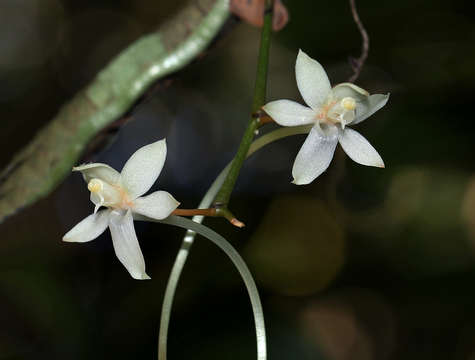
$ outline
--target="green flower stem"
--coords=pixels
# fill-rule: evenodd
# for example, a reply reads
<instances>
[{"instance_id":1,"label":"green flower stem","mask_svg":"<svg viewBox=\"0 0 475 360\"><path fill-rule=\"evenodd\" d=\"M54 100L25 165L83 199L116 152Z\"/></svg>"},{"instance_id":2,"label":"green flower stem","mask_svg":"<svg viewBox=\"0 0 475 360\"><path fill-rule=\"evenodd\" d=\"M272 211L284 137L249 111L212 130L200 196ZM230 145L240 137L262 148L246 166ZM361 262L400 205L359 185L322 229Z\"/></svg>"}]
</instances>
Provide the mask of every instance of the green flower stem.
<instances>
[{"instance_id":1,"label":"green flower stem","mask_svg":"<svg viewBox=\"0 0 475 360\"><path fill-rule=\"evenodd\" d=\"M295 135L308 134L314 125L313 124L309 125L305 125L293 127L283 127L268 133L260 137L253 142L249 148L247 156L248 157L261 148L273 142L283 138Z\"/></svg>"},{"instance_id":2,"label":"green flower stem","mask_svg":"<svg viewBox=\"0 0 475 360\"><path fill-rule=\"evenodd\" d=\"M257 351L257 360L263 360L267 359L267 353L265 327L262 306L257 288L252 276L246 264L239 254L226 239L209 228L193 221L185 218L175 216L171 216L163 220L156 220L144 218L139 218L136 220L141 220L154 221L175 226L181 227L185 229L190 229L210 240L226 253L238 270L246 286L251 302L254 318L256 331ZM166 347L162 347L159 351L159 358L166 359ZM180 275L175 273L174 276ZM175 287L177 282L176 280Z\"/></svg>"},{"instance_id":3,"label":"green flower stem","mask_svg":"<svg viewBox=\"0 0 475 360\"><path fill-rule=\"evenodd\" d=\"M158 360L166 360L168 331L171 313L174 297L178 283L196 234L192 229L188 229L183 239L183 241L172 268L168 281L163 301L160 323L158 346ZM250 147L246 157L250 156L264 146L285 137L295 135L308 133L312 126L300 126L298 127L281 128L266 134L262 136L253 142ZM211 204L227 175L231 166L230 162L221 172L210 187L197 208L208 208ZM193 216L193 221L200 224L205 218L201 215Z\"/></svg>"},{"instance_id":4,"label":"green flower stem","mask_svg":"<svg viewBox=\"0 0 475 360\"><path fill-rule=\"evenodd\" d=\"M273 0L266 0L264 18L264 22L261 34L261 40L258 61L256 80L250 121L244 134L237 152L233 160L228 174L220 190L216 196L214 203L216 207L227 207L228 202L243 164L256 131L259 126L259 118L254 116L260 109L264 105L266 97L267 78L270 44L272 30Z\"/></svg>"}]
</instances>

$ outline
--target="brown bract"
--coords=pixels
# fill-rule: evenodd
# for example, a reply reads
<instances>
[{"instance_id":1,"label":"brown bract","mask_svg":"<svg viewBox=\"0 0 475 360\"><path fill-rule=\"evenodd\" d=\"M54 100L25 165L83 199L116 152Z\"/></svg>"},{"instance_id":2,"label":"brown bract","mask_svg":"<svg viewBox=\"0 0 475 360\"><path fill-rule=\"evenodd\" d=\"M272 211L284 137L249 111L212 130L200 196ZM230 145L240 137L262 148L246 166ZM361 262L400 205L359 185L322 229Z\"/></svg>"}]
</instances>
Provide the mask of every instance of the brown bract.
<instances>
[{"instance_id":1,"label":"brown bract","mask_svg":"<svg viewBox=\"0 0 475 360\"><path fill-rule=\"evenodd\" d=\"M246 22L254 26L262 27L263 23L265 0L231 0L230 7L231 12L239 17ZM289 17L286 7L282 4L280 0L275 0L273 22L273 31L279 31L287 24Z\"/></svg>"}]
</instances>

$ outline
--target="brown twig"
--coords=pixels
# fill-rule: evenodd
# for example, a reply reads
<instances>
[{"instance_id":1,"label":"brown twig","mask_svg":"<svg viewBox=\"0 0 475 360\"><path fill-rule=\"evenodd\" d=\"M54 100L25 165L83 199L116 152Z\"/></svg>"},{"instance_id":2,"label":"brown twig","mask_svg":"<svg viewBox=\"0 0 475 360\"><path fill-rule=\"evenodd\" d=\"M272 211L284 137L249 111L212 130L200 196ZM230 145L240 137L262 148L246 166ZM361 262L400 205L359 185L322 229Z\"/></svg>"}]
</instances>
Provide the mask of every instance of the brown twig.
<instances>
[{"instance_id":1,"label":"brown twig","mask_svg":"<svg viewBox=\"0 0 475 360\"><path fill-rule=\"evenodd\" d=\"M258 111L252 114L252 117L257 119L258 123L258 127L260 127L266 124L274 122L274 120L261 109L261 110Z\"/></svg>"},{"instance_id":2,"label":"brown twig","mask_svg":"<svg viewBox=\"0 0 475 360\"><path fill-rule=\"evenodd\" d=\"M350 65L352 68L354 73L348 80L348 82L354 82L358 78L366 60L368 55L369 49L369 37L367 32L363 25L363 24L359 17L356 7L355 0L349 0L352 14L355 22L362 37L361 56L357 59L350 56Z\"/></svg>"},{"instance_id":3,"label":"brown twig","mask_svg":"<svg viewBox=\"0 0 475 360\"><path fill-rule=\"evenodd\" d=\"M215 208L209 208L207 209L175 209L172 213L172 215L181 216L196 216L194 215L207 216L215 217L217 216Z\"/></svg>"},{"instance_id":4,"label":"brown twig","mask_svg":"<svg viewBox=\"0 0 475 360\"><path fill-rule=\"evenodd\" d=\"M199 215L197 216L218 217L223 217L229 221L233 225L237 227L241 228L245 226L245 224L238 220L232 213L225 209L213 207L214 208L200 209L175 209L171 215L182 216L194 216Z\"/></svg>"},{"instance_id":5,"label":"brown twig","mask_svg":"<svg viewBox=\"0 0 475 360\"><path fill-rule=\"evenodd\" d=\"M270 123L274 122L274 118L273 120L269 115L263 115L259 117L259 126L261 126Z\"/></svg>"}]
</instances>

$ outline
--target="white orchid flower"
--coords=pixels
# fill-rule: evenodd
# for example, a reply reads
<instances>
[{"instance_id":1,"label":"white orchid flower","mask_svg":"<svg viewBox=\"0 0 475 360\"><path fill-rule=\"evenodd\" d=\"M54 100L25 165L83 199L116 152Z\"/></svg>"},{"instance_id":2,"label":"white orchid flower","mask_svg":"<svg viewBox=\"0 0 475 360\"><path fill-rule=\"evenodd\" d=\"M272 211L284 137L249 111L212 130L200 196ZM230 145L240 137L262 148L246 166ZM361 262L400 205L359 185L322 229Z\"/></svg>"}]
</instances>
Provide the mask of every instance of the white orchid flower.
<instances>
[{"instance_id":1,"label":"white orchid flower","mask_svg":"<svg viewBox=\"0 0 475 360\"><path fill-rule=\"evenodd\" d=\"M326 73L320 64L300 50L297 57L295 69L297 85L302 96L308 107L289 100L279 100L270 102L263 107L264 111L272 117L275 122L283 126L297 126L309 124L314 124L295 160L292 171L293 183L300 185L310 183L328 168L338 142L350 158L358 163L369 166L384 167L383 161L378 153L362 135L346 126L360 123L381 108L387 103L389 95L379 94L371 95L363 89L351 83L341 83L332 88Z\"/></svg>"},{"instance_id":2,"label":"white orchid flower","mask_svg":"<svg viewBox=\"0 0 475 360\"><path fill-rule=\"evenodd\" d=\"M159 176L165 162L167 147L164 139L138 149L128 160L120 173L108 165L100 163L86 164L73 168L73 171L80 171L91 193L90 198L95 205L94 213L80 222L63 237L63 241L70 242L87 242L99 237L108 226L112 236L113 246L117 257L135 279L150 279L145 270L145 263L134 228L132 214L136 213L155 219L163 219L169 216L180 204L166 191L157 191L142 197L151 187ZM106 207L106 210L96 211L102 206Z\"/></svg>"}]
</instances>

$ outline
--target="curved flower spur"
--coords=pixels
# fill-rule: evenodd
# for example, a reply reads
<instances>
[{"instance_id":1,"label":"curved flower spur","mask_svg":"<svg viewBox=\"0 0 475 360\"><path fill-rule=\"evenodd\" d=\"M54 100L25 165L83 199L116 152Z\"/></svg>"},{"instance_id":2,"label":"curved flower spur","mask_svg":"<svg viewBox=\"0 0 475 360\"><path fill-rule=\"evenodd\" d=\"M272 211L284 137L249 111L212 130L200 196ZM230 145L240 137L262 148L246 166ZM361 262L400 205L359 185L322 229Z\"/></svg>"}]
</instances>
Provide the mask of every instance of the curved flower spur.
<instances>
[{"instance_id":1,"label":"curved flower spur","mask_svg":"<svg viewBox=\"0 0 475 360\"><path fill-rule=\"evenodd\" d=\"M293 183L300 185L310 183L328 168L338 142L349 157L356 162L368 166L384 167L383 161L378 153L362 135L347 126L360 123L381 108L387 103L389 95L379 94L371 95L365 90L351 83L342 83L331 88L329 80L326 73L320 64L300 50L297 57L295 69L297 85L302 96L308 107L289 100L281 100L273 101L263 106L263 110L280 125L285 126L314 125L299 152L293 165L292 174L294 178Z\"/></svg>"},{"instance_id":2,"label":"curved flower spur","mask_svg":"<svg viewBox=\"0 0 475 360\"><path fill-rule=\"evenodd\" d=\"M145 263L134 228L132 212L159 220L168 217L180 204L166 191L157 191L142 197L151 187L159 176L165 162L167 147L164 139L138 149L128 160L120 173L108 165L100 163L85 164L72 169L81 172L91 194L90 199L95 205L94 213L80 222L63 237L63 241L70 242L85 242L93 240L103 233L108 226L110 230L114 249L117 257L135 279L150 279L145 270ZM99 207L105 207L108 209L98 211Z\"/></svg>"}]
</instances>

